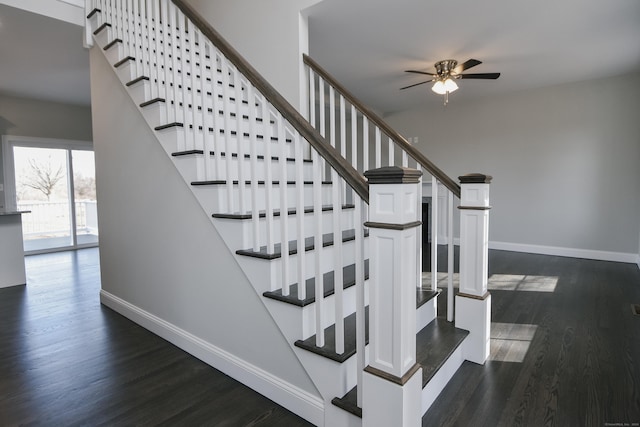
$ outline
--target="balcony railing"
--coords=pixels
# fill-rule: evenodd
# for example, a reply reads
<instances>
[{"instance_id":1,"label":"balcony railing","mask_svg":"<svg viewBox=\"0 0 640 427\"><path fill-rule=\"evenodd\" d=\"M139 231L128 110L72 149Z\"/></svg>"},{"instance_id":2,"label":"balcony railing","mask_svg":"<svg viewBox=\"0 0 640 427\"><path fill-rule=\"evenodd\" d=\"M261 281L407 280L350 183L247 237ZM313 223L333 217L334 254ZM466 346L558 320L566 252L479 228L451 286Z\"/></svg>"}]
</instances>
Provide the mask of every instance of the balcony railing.
<instances>
[{"instance_id":1,"label":"balcony railing","mask_svg":"<svg viewBox=\"0 0 640 427\"><path fill-rule=\"evenodd\" d=\"M69 235L71 228L71 210L68 202L18 202L18 209L31 212L22 216L23 235L25 240L36 239ZM76 231L78 235L83 234L98 234L96 201L75 201L76 223Z\"/></svg>"}]
</instances>

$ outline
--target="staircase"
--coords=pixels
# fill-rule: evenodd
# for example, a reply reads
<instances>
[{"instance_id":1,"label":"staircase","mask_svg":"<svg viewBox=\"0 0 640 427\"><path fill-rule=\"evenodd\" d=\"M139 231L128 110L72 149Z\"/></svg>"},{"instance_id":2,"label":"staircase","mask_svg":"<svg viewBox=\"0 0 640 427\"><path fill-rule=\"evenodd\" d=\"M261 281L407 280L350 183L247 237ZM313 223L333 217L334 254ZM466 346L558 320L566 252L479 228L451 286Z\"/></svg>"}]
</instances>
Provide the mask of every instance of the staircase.
<instances>
[{"instance_id":1,"label":"staircase","mask_svg":"<svg viewBox=\"0 0 640 427\"><path fill-rule=\"evenodd\" d=\"M183 0L87 0L87 26L96 50L100 49L167 154L228 247L316 387L324 403L322 418L309 419L318 425L380 425L367 416L367 397L363 402L363 372L379 349L372 349L368 341L380 339L369 326L369 318L378 319L380 300L371 305L369 288L384 261L370 242L375 233L368 214L377 200L369 200L375 185L368 185L363 174L370 169L393 165L430 172L433 219L432 266L437 266L437 212L449 214L448 321L437 318L438 276L434 270L430 284L423 286L421 274L421 237L411 246L409 285L415 287L415 300L410 298L415 315L415 355L416 369L421 369L420 415L424 414L465 359L474 360L466 346L475 333L453 326L453 251L452 217L454 197L461 197L460 187L330 77L317 63L305 56L309 74L310 117L306 120ZM410 211L421 212L423 186L416 183ZM437 207L443 192L450 208ZM469 183L482 186L487 182L476 176ZM415 236L421 236L421 227L415 227ZM403 421L396 425L412 425Z\"/></svg>"}]
</instances>

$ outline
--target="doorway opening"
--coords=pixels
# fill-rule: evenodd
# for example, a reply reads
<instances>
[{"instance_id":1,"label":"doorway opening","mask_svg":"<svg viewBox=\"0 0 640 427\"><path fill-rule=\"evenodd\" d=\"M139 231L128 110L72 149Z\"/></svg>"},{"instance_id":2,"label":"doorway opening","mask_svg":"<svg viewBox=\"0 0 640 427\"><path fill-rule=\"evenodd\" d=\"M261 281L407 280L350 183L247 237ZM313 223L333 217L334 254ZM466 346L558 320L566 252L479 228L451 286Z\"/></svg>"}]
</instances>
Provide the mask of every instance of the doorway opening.
<instances>
[{"instance_id":1,"label":"doorway opening","mask_svg":"<svg viewBox=\"0 0 640 427\"><path fill-rule=\"evenodd\" d=\"M95 161L91 143L79 141L65 141L34 138L4 137L3 149L5 170L6 204L20 211L29 211L22 216L24 250L28 254L33 254L88 247L97 246L99 234L98 230L95 179Z\"/></svg>"}]
</instances>

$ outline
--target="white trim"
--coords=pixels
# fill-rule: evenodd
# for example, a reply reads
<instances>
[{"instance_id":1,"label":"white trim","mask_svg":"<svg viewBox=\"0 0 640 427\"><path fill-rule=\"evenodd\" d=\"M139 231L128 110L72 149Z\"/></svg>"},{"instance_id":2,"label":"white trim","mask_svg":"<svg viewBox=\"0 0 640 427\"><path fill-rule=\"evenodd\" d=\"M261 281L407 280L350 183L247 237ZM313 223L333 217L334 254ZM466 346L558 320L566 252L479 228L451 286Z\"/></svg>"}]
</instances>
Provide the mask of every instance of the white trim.
<instances>
[{"instance_id":1,"label":"white trim","mask_svg":"<svg viewBox=\"0 0 640 427\"><path fill-rule=\"evenodd\" d=\"M636 263L640 269L640 254L602 251L583 249L558 247L537 245L503 242L489 241L489 249L538 254L578 258L607 261L630 263ZM460 241L457 236L454 240L454 245L459 247ZM439 240L440 245L446 243Z\"/></svg>"},{"instance_id":2,"label":"white trim","mask_svg":"<svg viewBox=\"0 0 640 427\"><path fill-rule=\"evenodd\" d=\"M324 425L324 400L292 384L287 382L256 366L206 341L102 289L99 294L101 303L201 360L237 380L315 425Z\"/></svg>"},{"instance_id":3,"label":"white trim","mask_svg":"<svg viewBox=\"0 0 640 427\"><path fill-rule=\"evenodd\" d=\"M0 4L3 4L41 15L46 16L83 27L85 21L84 12L84 8L81 4L82 0L60 0L56 1L30 0L0 0Z\"/></svg>"},{"instance_id":4,"label":"white trim","mask_svg":"<svg viewBox=\"0 0 640 427\"><path fill-rule=\"evenodd\" d=\"M489 248L492 249L531 253L588 259L628 263L632 263L636 262L637 255L630 253L614 252L593 250L572 248L557 247L514 243L489 241Z\"/></svg>"},{"instance_id":5,"label":"white trim","mask_svg":"<svg viewBox=\"0 0 640 427\"><path fill-rule=\"evenodd\" d=\"M69 4L76 7L83 8L84 10L84 0L58 0L58 1Z\"/></svg>"}]
</instances>

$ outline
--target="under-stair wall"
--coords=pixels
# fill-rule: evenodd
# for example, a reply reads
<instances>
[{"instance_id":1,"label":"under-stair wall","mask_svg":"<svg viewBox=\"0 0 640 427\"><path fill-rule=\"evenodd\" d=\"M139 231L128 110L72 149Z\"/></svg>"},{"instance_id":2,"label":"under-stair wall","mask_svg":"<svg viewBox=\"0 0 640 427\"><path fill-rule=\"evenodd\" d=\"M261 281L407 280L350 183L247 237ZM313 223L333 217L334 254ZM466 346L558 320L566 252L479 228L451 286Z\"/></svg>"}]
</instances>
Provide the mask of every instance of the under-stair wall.
<instances>
[{"instance_id":1,"label":"under-stair wall","mask_svg":"<svg viewBox=\"0 0 640 427\"><path fill-rule=\"evenodd\" d=\"M108 63L99 49L91 49L92 108L101 237L102 302L117 311L288 408L321 425L322 402L313 384L234 258L211 223L210 215L198 203Z\"/></svg>"}]
</instances>

